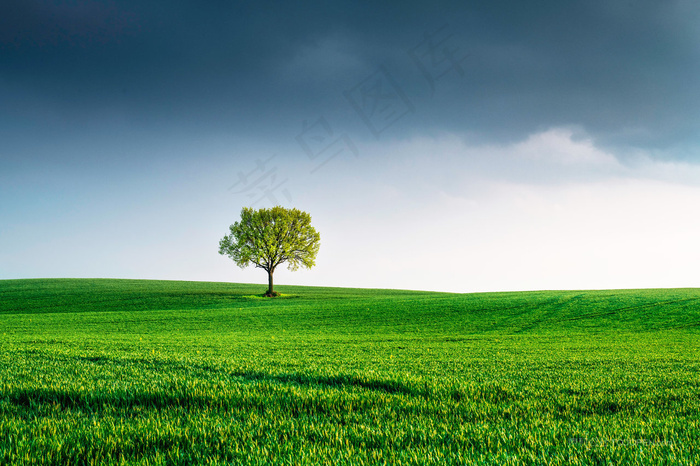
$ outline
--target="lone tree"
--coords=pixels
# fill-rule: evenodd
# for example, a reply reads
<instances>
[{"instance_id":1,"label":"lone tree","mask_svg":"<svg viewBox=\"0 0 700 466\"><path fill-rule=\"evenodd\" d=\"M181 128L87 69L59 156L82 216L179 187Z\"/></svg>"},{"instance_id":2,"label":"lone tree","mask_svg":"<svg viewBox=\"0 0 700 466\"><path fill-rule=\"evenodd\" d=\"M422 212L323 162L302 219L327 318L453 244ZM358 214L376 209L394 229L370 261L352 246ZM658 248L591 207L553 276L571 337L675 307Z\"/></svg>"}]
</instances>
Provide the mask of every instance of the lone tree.
<instances>
[{"instance_id":1,"label":"lone tree","mask_svg":"<svg viewBox=\"0 0 700 466\"><path fill-rule=\"evenodd\" d=\"M273 274L278 265L287 262L289 270L295 271L301 266L309 268L315 265L315 260L320 244L320 234L310 225L311 217L308 213L295 209L287 209L280 206L267 209L242 208L240 221L230 226L230 233L219 241L219 253L230 257L239 267L244 268L252 264L267 271L269 287L266 296L270 297L279 295L273 289Z\"/></svg>"}]
</instances>

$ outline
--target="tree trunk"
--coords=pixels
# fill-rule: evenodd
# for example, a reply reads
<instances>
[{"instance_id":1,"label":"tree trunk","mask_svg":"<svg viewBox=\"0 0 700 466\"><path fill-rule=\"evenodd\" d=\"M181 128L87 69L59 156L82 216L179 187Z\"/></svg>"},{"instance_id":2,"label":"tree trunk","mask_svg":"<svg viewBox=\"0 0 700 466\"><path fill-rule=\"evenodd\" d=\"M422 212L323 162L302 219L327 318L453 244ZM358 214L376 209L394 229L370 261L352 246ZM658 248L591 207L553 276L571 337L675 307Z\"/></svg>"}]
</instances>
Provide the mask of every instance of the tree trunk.
<instances>
[{"instance_id":1,"label":"tree trunk","mask_svg":"<svg viewBox=\"0 0 700 466\"><path fill-rule=\"evenodd\" d=\"M268 281L269 287L267 293L268 296L272 296L273 294L273 271L268 271Z\"/></svg>"}]
</instances>

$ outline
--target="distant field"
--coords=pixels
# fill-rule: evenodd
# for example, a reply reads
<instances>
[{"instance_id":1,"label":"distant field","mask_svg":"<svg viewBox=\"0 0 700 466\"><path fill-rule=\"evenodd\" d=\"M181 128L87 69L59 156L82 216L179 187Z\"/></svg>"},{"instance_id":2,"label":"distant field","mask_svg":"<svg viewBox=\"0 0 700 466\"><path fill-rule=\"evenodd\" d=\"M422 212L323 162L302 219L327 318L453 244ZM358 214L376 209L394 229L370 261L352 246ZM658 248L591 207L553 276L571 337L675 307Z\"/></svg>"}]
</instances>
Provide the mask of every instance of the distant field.
<instances>
[{"instance_id":1,"label":"distant field","mask_svg":"<svg viewBox=\"0 0 700 466\"><path fill-rule=\"evenodd\" d=\"M165 281L55 279L47 280L0 280L0 464L471 464L700 464L700 289L455 294L405 291L278 286L283 298L262 299L263 285Z\"/></svg>"}]
</instances>

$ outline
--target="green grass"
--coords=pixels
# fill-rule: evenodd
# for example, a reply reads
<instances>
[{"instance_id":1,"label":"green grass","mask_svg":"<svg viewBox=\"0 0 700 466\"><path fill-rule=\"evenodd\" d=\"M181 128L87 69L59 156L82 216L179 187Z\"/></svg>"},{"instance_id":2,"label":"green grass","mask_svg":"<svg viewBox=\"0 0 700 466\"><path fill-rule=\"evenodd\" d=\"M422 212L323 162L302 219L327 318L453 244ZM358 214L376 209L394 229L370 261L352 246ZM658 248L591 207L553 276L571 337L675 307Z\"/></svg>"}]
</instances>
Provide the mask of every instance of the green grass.
<instances>
[{"instance_id":1,"label":"green grass","mask_svg":"<svg viewBox=\"0 0 700 466\"><path fill-rule=\"evenodd\" d=\"M700 464L700 289L455 294L405 291L279 286L280 298L260 299L264 285L161 281L59 279L0 281L0 464L471 464Z\"/></svg>"}]
</instances>

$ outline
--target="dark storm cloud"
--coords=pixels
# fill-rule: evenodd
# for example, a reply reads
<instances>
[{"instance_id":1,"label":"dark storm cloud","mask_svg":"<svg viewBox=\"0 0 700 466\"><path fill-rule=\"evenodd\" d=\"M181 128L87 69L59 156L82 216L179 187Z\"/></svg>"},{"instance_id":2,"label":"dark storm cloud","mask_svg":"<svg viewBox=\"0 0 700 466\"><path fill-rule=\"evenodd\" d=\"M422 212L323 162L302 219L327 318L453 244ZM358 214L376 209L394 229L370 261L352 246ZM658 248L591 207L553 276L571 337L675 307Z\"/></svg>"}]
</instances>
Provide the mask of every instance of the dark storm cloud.
<instances>
[{"instance_id":1,"label":"dark storm cloud","mask_svg":"<svg viewBox=\"0 0 700 466\"><path fill-rule=\"evenodd\" d=\"M700 9L694 2L648 0L637 2L593 1L569 2L542 1L418 2L321 2L298 4L283 2L209 2L6 0L0 6L0 117L4 135L38 126L67 129L115 114L138 125L208 128L266 135L276 127L298 127L304 119L326 114L336 125L352 130L357 138L374 137L343 94L383 66L408 101L410 112L383 134L400 137L410 134L454 131L489 140L513 140L550 126L579 125L604 144L666 148L697 143L700 115ZM407 52L443 26L451 47L467 58L438 81L431 83Z\"/></svg>"}]
</instances>

